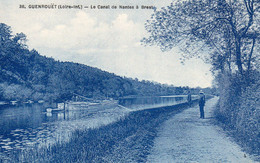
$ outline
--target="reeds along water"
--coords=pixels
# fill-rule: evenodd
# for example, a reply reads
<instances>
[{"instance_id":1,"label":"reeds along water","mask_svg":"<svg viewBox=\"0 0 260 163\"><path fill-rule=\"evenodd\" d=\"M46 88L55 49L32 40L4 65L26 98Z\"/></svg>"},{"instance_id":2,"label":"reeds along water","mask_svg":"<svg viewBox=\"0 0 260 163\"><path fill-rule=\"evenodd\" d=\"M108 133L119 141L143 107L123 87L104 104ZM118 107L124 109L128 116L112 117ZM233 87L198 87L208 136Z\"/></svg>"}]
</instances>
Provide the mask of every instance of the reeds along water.
<instances>
[{"instance_id":1,"label":"reeds along water","mask_svg":"<svg viewBox=\"0 0 260 163\"><path fill-rule=\"evenodd\" d=\"M109 103L96 105L86 108L82 108L74 110L69 110L47 113L44 105L30 105L1 109L0 112L0 122L3 127L1 128L0 141L1 152L10 155L14 151L22 152L23 157L27 153L21 151L30 151L30 149L34 149L40 153L44 151L46 155L47 149L52 149L52 153L57 148L64 148L68 142L72 146L77 146L78 140L81 140L83 134L87 133L93 136L83 137L95 146L99 144L98 141L108 141L107 138L98 137L102 135L101 131L107 133L107 137L111 137L110 141L114 142L111 138L122 139L120 135L118 138L117 134L122 134L126 136L128 131L132 133L136 131L136 127L143 125L147 118L151 117L154 112L148 111L142 111L143 109L154 108L161 106L173 105L177 103L187 102L185 97L147 97L149 98L135 99L123 99L124 108L115 103ZM129 129L125 128L124 125L130 127ZM106 129L115 132L105 131ZM86 144L85 139L83 144ZM137 117L133 117L134 114ZM98 143L96 145L92 143ZM37 155L39 154L35 153L33 154Z\"/></svg>"}]
</instances>

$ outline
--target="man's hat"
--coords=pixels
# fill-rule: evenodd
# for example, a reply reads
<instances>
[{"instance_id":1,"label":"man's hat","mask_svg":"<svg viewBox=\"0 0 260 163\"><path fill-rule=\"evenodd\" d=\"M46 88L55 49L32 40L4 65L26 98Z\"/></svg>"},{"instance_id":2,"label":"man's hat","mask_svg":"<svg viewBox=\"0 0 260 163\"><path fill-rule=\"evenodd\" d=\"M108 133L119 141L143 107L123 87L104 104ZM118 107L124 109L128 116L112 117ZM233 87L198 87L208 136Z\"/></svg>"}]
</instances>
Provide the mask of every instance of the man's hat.
<instances>
[{"instance_id":1,"label":"man's hat","mask_svg":"<svg viewBox=\"0 0 260 163\"><path fill-rule=\"evenodd\" d=\"M201 89L199 93L202 94L204 93Z\"/></svg>"}]
</instances>

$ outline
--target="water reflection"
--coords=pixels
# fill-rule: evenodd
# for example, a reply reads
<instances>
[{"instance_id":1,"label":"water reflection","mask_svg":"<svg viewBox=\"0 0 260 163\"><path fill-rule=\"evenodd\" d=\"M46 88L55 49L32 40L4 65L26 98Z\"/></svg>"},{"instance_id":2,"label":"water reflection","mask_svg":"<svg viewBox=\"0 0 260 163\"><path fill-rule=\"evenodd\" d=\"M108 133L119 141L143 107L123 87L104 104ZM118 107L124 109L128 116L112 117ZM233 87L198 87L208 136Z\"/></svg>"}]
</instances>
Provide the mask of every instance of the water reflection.
<instances>
[{"instance_id":1,"label":"water reflection","mask_svg":"<svg viewBox=\"0 0 260 163\"><path fill-rule=\"evenodd\" d=\"M50 104L29 104L22 106L9 106L0 108L0 152L4 152L7 153L14 150L19 150L36 146L38 147L49 146L55 143L62 143L69 140L74 130L81 129L94 128L114 122L126 115L131 111L148 108L172 105L186 101L186 98L181 96L175 97L154 97L132 98L126 98L118 100L120 105L112 104L97 105L86 108L82 108L78 110L72 110L52 112L47 112L46 108L50 107Z\"/></svg>"},{"instance_id":2,"label":"water reflection","mask_svg":"<svg viewBox=\"0 0 260 163\"><path fill-rule=\"evenodd\" d=\"M78 110L68 111L62 111L50 113L46 112L46 106L42 105L35 104L30 106L8 107L0 109L0 123L1 127L0 132L0 152L4 152L7 153L13 150L19 150L36 146L40 147L45 146L49 146L57 142L61 143L70 139L71 135L75 130L80 129L93 128L108 124L118 120L121 117L125 116L129 111L115 105L104 105L94 106L90 108Z\"/></svg>"}]
</instances>

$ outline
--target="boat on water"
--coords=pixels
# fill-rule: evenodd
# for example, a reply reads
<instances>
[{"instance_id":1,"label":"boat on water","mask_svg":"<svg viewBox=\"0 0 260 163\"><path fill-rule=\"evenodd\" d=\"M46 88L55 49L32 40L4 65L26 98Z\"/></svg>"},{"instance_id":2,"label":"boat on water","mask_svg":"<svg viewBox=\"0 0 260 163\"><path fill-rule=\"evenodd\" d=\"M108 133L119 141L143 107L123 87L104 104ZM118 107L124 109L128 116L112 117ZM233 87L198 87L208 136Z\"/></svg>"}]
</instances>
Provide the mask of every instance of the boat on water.
<instances>
[{"instance_id":1,"label":"boat on water","mask_svg":"<svg viewBox=\"0 0 260 163\"><path fill-rule=\"evenodd\" d=\"M69 102L65 103L65 110L74 110L89 109L94 108L96 106L113 105L117 105L118 103L118 101L116 100L99 100L101 101L89 102Z\"/></svg>"},{"instance_id":2,"label":"boat on water","mask_svg":"<svg viewBox=\"0 0 260 163\"><path fill-rule=\"evenodd\" d=\"M10 104L13 105L17 105L18 103L18 101L10 101Z\"/></svg>"},{"instance_id":3,"label":"boat on water","mask_svg":"<svg viewBox=\"0 0 260 163\"><path fill-rule=\"evenodd\" d=\"M7 105L8 103L9 102L1 101L0 102L0 106L3 105Z\"/></svg>"},{"instance_id":4,"label":"boat on water","mask_svg":"<svg viewBox=\"0 0 260 163\"><path fill-rule=\"evenodd\" d=\"M39 100L38 103L41 104L45 102L44 100Z\"/></svg>"},{"instance_id":5,"label":"boat on water","mask_svg":"<svg viewBox=\"0 0 260 163\"><path fill-rule=\"evenodd\" d=\"M50 108L46 108L46 112L49 113L57 112L62 111L64 111L64 109L57 108L53 108L49 107Z\"/></svg>"},{"instance_id":6,"label":"boat on water","mask_svg":"<svg viewBox=\"0 0 260 163\"><path fill-rule=\"evenodd\" d=\"M25 104L33 104L35 102L31 100L27 100L27 101L22 102Z\"/></svg>"},{"instance_id":7,"label":"boat on water","mask_svg":"<svg viewBox=\"0 0 260 163\"><path fill-rule=\"evenodd\" d=\"M94 102L67 102L65 105L65 109L68 110L72 110L85 109L90 108L88 107L92 106L100 105L100 103Z\"/></svg>"}]
</instances>

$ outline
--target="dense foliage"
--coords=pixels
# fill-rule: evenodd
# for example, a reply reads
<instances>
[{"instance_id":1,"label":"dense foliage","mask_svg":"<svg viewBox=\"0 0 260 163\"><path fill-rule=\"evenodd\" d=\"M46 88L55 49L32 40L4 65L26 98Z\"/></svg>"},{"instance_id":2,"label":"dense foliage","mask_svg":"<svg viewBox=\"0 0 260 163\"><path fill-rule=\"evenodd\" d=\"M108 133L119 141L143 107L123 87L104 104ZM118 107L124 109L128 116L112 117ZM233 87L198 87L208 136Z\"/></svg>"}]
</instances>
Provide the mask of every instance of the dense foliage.
<instances>
[{"instance_id":1,"label":"dense foliage","mask_svg":"<svg viewBox=\"0 0 260 163\"><path fill-rule=\"evenodd\" d=\"M221 123L226 130L230 131L235 138L244 148L247 152L257 154L258 156L256 159L260 160L259 155L260 151L260 105L260 74L258 71L254 71L254 73L250 75L255 80L251 80L249 86L247 80L240 79L238 74L226 75L218 76L220 97L219 102L217 108L215 112L217 118Z\"/></svg>"},{"instance_id":2,"label":"dense foliage","mask_svg":"<svg viewBox=\"0 0 260 163\"><path fill-rule=\"evenodd\" d=\"M150 20L148 20L145 27L149 35L141 41L146 45L155 45L160 47L162 51L171 50L174 46L178 46L183 52L183 60L193 57L203 58L207 62L212 64L212 71L216 78L216 86L218 86L220 97L217 113L219 119L226 125L236 130L235 135L239 135L241 141L251 147L251 151L260 152L259 137L260 133L259 128L260 110L259 105L259 79L260 57L259 52L260 48L259 44L260 38L260 0L179 0L160 10L155 10Z\"/></svg>"},{"instance_id":3,"label":"dense foliage","mask_svg":"<svg viewBox=\"0 0 260 163\"><path fill-rule=\"evenodd\" d=\"M26 36L22 33L13 35L10 27L2 23L0 26L0 79L0 99L5 100L29 100L27 99L36 100L43 99L47 101L63 100L70 99L73 95L75 93L93 98L117 98L123 96L136 95L134 96L145 95L162 95L183 94L189 87L175 87L147 81L138 81L137 79L123 78L107 72L81 64L76 63L55 61L53 58L49 58L41 55L35 50L28 50L26 43Z\"/></svg>"},{"instance_id":4,"label":"dense foliage","mask_svg":"<svg viewBox=\"0 0 260 163\"><path fill-rule=\"evenodd\" d=\"M222 71L228 71L231 73L237 70L242 75L244 75L245 71L250 72L252 69L257 67L257 59L259 62L259 56L256 55L255 51L259 49L260 28L259 25L260 21L259 17L260 11L260 0L229 0L202 0L182 1L180 0L160 10L155 10L155 11L150 20L148 20L145 26L150 35L142 40L145 45L155 45L160 47L163 51L172 49L175 46L179 46L184 53L183 54L184 59L196 56L201 58L205 51L209 54L204 58L213 65L213 70Z\"/></svg>"}]
</instances>

